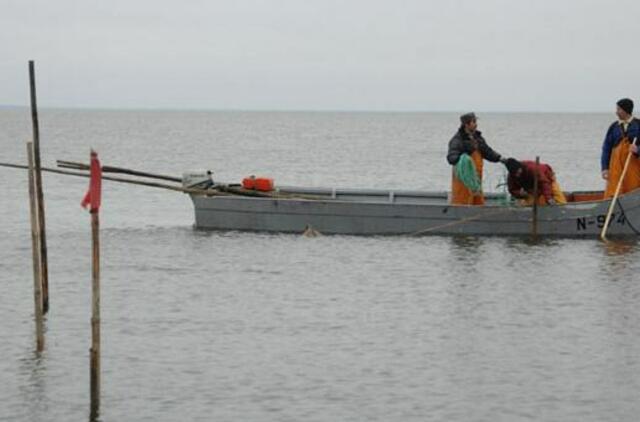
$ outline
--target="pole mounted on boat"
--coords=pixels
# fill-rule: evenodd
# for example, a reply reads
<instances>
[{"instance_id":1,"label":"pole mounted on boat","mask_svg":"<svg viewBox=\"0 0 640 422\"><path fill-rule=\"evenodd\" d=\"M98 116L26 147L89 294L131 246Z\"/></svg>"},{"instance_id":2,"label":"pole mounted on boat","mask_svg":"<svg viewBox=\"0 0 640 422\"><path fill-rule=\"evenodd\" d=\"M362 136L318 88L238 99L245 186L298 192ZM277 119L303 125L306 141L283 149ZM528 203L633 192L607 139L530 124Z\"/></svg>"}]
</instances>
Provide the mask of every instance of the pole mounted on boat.
<instances>
[{"instance_id":1,"label":"pole mounted on boat","mask_svg":"<svg viewBox=\"0 0 640 422\"><path fill-rule=\"evenodd\" d=\"M600 238L604 241L606 241L606 234L608 229L615 205L618 199L623 182L629 167L629 166L633 153L630 149L627 155L623 170L617 184L615 192L610 204L601 233ZM637 145L637 136L631 144Z\"/></svg>"},{"instance_id":2,"label":"pole mounted on boat","mask_svg":"<svg viewBox=\"0 0 640 422\"><path fill-rule=\"evenodd\" d=\"M45 215L42 181L41 167L40 144L37 104L34 61L30 59L29 64L30 96L31 113L32 119L33 141L34 169L34 179L35 185L36 201L39 232L40 266L42 282L42 291L43 313L47 313L49 309L48 267Z\"/></svg>"},{"instance_id":3,"label":"pole mounted on boat","mask_svg":"<svg viewBox=\"0 0 640 422\"><path fill-rule=\"evenodd\" d=\"M539 156L536 156L536 170L534 173L533 199L532 212L532 236L533 240L537 240L538 230L538 208L539 186L539 177L538 172L540 160Z\"/></svg>"}]
</instances>

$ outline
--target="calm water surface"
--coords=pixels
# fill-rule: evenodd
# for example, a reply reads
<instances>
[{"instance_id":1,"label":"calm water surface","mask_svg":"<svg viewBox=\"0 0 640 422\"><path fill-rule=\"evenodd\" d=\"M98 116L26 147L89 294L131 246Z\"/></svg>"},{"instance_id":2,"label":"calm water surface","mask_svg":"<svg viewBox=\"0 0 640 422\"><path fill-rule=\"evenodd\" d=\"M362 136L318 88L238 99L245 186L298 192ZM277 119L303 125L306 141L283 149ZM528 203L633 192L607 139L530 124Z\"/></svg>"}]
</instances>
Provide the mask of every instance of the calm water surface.
<instances>
[{"instance_id":1,"label":"calm water surface","mask_svg":"<svg viewBox=\"0 0 640 422\"><path fill-rule=\"evenodd\" d=\"M188 198L177 193L105 183L102 214L102 260L103 421L392 421L527 421L635 421L640 411L640 248L638 242L603 244L595 240L547 240L533 244L524 239L459 237L317 237L193 231L193 208ZM41 117L43 165L54 166L56 159L85 161L91 146L98 150L104 163L176 175L186 169L209 168L219 180L236 181L248 174L272 175L280 184L349 187L377 187L447 190L450 172L444 158L446 145L457 125L454 114L170 112L42 110ZM0 421L63 421L88 419L89 394L90 242L89 217L79 206L87 180L44 175L50 259L51 311L46 320L46 350L40 357L34 353L33 292L25 173L0 168L0 375ZM565 189L599 189L598 159L602 135L612 115L481 114L480 127L495 150L521 158L540 157L553 165ZM1 162L23 162L31 127L27 110L4 110L0 112ZM492 191L503 173L500 166L487 164L486 187Z\"/></svg>"}]
</instances>

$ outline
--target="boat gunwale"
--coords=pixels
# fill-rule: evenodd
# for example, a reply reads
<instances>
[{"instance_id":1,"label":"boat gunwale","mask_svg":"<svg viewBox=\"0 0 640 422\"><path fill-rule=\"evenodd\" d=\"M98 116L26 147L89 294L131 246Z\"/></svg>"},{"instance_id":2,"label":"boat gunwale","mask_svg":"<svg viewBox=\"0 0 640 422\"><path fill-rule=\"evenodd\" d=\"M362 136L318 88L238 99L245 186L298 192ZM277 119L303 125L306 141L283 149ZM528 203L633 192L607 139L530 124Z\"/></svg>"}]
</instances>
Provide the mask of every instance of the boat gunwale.
<instances>
[{"instance_id":1,"label":"boat gunwale","mask_svg":"<svg viewBox=\"0 0 640 422\"><path fill-rule=\"evenodd\" d=\"M277 196L278 193L294 195L312 194L308 191L302 191L294 192L282 190L275 190L275 196L253 196L233 195L217 196L204 193L189 193L190 196L199 198L253 200L310 202L343 203L375 205L418 206L441 207L465 209L497 209L501 208L530 209L532 205L518 205L513 203L506 205L495 204L485 205L474 205L442 203L408 203L393 201L385 202L369 200L349 200L331 196L314 198L283 196ZM356 191L348 192L344 190L336 190L336 195L347 195L368 197L377 196L381 198L390 198L392 193L394 199L400 197L423 198L427 199L431 198L438 199L448 197L448 191L381 191ZM557 209L582 205L592 205L596 206L605 203L610 205L611 199L595 199L597 200L575 201L553 205ZM632 196L640 195L640 189L619 196L618 200ZM500 200L501 193L491 193L485 194L485 198ZM567 194L580 194L599 193L604 191L568 191Z\"/></svg>"}]
</instances>

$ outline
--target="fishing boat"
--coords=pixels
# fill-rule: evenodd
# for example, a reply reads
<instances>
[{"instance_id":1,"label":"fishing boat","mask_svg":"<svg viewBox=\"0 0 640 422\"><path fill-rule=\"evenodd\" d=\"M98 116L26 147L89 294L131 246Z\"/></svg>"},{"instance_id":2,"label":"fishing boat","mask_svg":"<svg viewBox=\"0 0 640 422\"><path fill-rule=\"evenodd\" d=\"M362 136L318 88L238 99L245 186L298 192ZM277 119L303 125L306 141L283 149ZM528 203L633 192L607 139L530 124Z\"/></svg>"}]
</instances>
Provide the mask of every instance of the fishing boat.
<instances>
[{"instance_id":1,"label":"fishing boat","mask_svg":"<svg viewBox=\"0 0 640 422\"><path fill-rule=\"evenodd\" d=\"M310 228L323 234L374 235L424 235L428 234L522 236L529 235L534 231L541 236L570 237L597 237L603 228L611 201L602 199L603 191L566 192L568 204L537 207L535 213L532 206L519 206L510 201L505 193L486 193L484 206L462 206L449 204L448 192L432 192L401 190L310 188L282 186L264 194L248 196L250 192L240 188L233 194L212 196L204 193L190 193L195 211L195 227L199 229L302 233ZM609 222L608 236L637 237L640 233L640 189L619 197ZM194 186L193 179L184 178L184 184ZM216 191L216 184L210 181L208 189Z\"/></svg>"}]
</instances>

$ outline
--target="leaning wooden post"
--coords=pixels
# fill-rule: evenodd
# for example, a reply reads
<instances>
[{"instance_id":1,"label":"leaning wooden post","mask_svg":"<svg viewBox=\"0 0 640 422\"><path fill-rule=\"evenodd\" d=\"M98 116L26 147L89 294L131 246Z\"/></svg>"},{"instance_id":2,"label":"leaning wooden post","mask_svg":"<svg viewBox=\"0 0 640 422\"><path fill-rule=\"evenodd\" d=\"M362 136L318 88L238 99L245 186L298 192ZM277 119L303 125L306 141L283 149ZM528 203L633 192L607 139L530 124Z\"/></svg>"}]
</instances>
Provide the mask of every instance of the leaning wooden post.
<instances>
[{"instance_id":1,"label":"leaning wooden post","mask_svg":"<svg viewBox=\"0 0 640 422\"><path fill-rule=\"evenodd\" d=\"M538 230L538 214L539 180L539 176L538 174L540 161L539 156L536 156L536 167L534 173L534 177L533 196L534 200L532 210L532 237L534 240L537 238Z\"/></svg>"},{"instance_id":2,"label":"leaning wooden post","mask_svg":"<svg viewBox=\"0 0 640 422\"><path fill-rule=\"evenodd\" d=\"M31 236L32 242L33 271L34 283L34 301L36 332L36 351L41 353L44 349L43 319L42 283L40 267L40 254L38 234L38 224L36 198L35 194L34 181L33 142L27 142L28 172L28 186L30 210Z\"/></svg>"},{"instance_id":3,"label":"leaning wooden post","mask_svg":"<svg viewBox=\"0 0 640 422\"><path fill-rule=\"evenodd\" d=\"M35 168L34 178L35 180L35 191L37 200L39 235L40 259L40 266L42 282L43 306L43 313L48 313L49 307L48 265L44 201L43 194L41 168L40 145L38 116L37 107L35 77L34 63L31 59L29 63L30 91L31 109L33 133L33 149Z\"/></svg>"},{"instance_id":4,"label":"leaning wooden post","mask_svg":"<svg viewBox=\"0 0 640 422\"><path fill-rule=\"evenodd\" d=\"M91 150L90 179L89 189L81 204L83 207L90 206L91 220L92 244L92 305L91 328L90 369L90 416L92 420L96 419L99 413L100 403L100 284L100 253L99 230L99 210L101 199L101 172L100 163L95 152Z\"/></svg>"}]
</instances>

